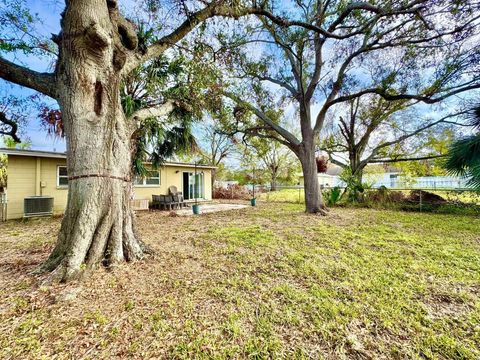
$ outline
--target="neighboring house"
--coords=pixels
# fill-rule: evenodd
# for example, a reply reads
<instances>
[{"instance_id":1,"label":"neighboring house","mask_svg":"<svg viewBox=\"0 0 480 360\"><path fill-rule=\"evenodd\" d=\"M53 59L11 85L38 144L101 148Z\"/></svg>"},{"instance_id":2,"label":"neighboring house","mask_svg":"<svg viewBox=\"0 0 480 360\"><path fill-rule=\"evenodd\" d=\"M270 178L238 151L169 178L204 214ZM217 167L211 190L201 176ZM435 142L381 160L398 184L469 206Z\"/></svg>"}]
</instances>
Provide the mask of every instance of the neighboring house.
<instances>
[{"instance_id":1,"label":"neighboring house","mask_svg":"<svg viewBox=\"0 0 480 360\"><path fill-rule=\"evenodd\" d=\"M54 198L54 213L59 214L63 213L67 203L68 185L68 179L65 153L0 148L0 153L8 155L8 162L7 173L8 177L7 190L7 219L23 218L24 212L24 199L31 196L49 196ZM195 174L195 165L191 164L172 162L168 162L157 170L152 170L149 177L143 178L136 178L134 182L134 198L151 200L153 195L168 194L168 188L173 185L183 192L186 201L196 198L207 200L212 200L211 177L211 172L214 166L197 165Z\"/></svg>"},{"instance_id":2,"label":"neighboring house","mask_svg":"<svg viewBox=\"0 0 480 360\"><path fill-rule=\"evenodd\" d=\"M339 177L339 175L342 171L342 167L329 163L328 164L326 173L317 173L318 180L320 187L329 187L342 186L342 182ZM304 181L303 174L299 174L299 185L304 187Z\"/></svg>"},{"instance_id":3,"label":"neighboring house","mask_svg":"<svg viewBox=\"0 0 480 360\"><path fill-rule=\"evenodd\" d=\"M218 180L214 182L214 186L220 188L226 189L230 187L231 186L238 185L239 183L238 181L228 180Z\"/></svg>"},{"instance_id":4,"label":"neighboring house","mask_svg":"<svg viewBox=\"0 0 480 360\"><path fill-rule=\"evenodd\" d=\"M363 182L374 188L378 188L384 186L391 189L468 189L468 179L455 176L436 176L414 177L404 176L399 168L385 164L379 165L368 165L364 172L363 178ZM328 163L327 173L317 173L318 179L320 187L332 187L336 186L343 187L346 185L339 178L342 168L338 166ZM304 186L303 175L300 175L300 181L299 185Z\"/></svg>"},{"instance_id":5,"label":"neighboring house","mask_svg":"<svg viewBox=\"0 0 480 360\"><path fill-rule=\"evenodd\" d=\"M363 182L375 188L379 187L384 186L388 188L396 188L402 175L401 170L395 167L388 164L382 164L378 165L374 164L370 164L365 168L363 178Z\"/></svg>"}]
</instances>

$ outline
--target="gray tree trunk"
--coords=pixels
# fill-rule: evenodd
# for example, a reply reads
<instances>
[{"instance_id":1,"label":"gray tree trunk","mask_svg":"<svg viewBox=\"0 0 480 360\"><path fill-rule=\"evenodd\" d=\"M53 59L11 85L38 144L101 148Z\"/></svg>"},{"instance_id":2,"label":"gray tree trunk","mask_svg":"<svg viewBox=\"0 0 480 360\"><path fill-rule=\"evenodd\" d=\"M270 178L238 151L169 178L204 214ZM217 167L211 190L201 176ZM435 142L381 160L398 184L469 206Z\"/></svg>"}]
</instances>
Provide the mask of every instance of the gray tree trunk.
<instances>
[{"instance_id":1,"label":"gray tree trunk","mask_svg":"<svg viewBox=\"0 0 480 360\"><path fill-rule=\"evenodd\" d=\"M273 173L271 179L271 189L269 190L273 191L276 191L277 189L277 174L275 173Z\"/></svg>"},{"instance_id":2,"label":"gray tree trunk","mask_svg":"<svg viewBox=\"0 0 480 360\"><path fill-rule=\"evenodd\" d=\"M108 2L108 8L104 5L106 0L90 1L69 1L62 20L62 31L59 41L60 56L57 66L57 82L59 94L59 103L66 132L69 191L67 206L55 249L42 268L52 272L59 280L64 281L77 277L83 269L95 267L102 263L110 264L142 258L146 249L139 240L134 230L134 216L130 202L132 194L131 169L131 128L121 107L120 91L121 70L125 62L125 48L137 45L129 43L125 28L123 32L115 0Z\"/></svg>"},{"instance_id":3,"label":"gray tree trunk","mask_svg":"<svg viewBox=\"0 0 480 360\"><path fill-rule=\"evenodd\" d=\"M304 179L304 183L305 205L307 213L317 213L325 216L327 210L323 200L319 185L317 171L317 167L315 155L315 151L313 146L305 146L304 144L297 155L301 163Z\"/></svg>"}]
</instances>

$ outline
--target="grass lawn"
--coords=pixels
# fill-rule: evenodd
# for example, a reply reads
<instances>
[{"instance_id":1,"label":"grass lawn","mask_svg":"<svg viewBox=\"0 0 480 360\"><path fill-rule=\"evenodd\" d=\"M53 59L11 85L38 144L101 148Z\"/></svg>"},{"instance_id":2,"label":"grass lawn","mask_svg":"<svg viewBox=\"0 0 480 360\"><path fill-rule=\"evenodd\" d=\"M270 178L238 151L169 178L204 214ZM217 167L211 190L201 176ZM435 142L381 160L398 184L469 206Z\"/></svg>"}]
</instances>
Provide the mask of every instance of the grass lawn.
<instances>
[{"instance_id":1,"label":"grass lawn","mask_svg":"<svg viewBox=\"0 0 480 360\"><path fill-rule=\"evenodd\" d=\"M269 202L279 202L300 203L304 203L304 192L303 188L295 189L291 188L289 189L283 189L271 192L265 192L258 195L259 199ZM446 200L453 203L458 203L460 202L465 204L480 205L480 192L469 191L441 190L426 190L424 191L432 192L442 197ZM411 190L390 190L393 191L401 191L406 196L410 195Z\"/></svg>"},{"instance_id":2,"label":"grass lawn","mask_svg":"<svg viewBox=\"0 0 480 360\"><path fill-rule=\"evenodd\" d=\"M327 218L303 214L302 205L275 203L241 210L191 217L170 217L154 213L139 214L139 224L144 240L157 250L157 255L142 262L118 267L110 271L100 270L85 282L65 285L40 286L42 278L27 274L48 256L60 223L59 219L0 223L0 359L52 358L189 358L396 359L480 359L480 219L476 217L357 209L334 208Z\"/></svg>"}]
</instances>

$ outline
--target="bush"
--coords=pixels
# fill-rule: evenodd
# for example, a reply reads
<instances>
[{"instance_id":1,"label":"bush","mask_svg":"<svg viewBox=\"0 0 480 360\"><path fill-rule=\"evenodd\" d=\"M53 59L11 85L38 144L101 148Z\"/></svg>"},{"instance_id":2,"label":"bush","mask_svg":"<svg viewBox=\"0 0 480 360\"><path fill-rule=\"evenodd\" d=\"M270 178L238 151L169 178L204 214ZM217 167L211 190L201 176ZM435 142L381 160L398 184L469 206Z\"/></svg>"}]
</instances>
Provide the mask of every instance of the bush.
<instances>
[{"instance_id":1,"label":"bush","mask_svg":"<svg viewBox=\"0 0 480 360\"><path fill-rule=\"evenodd\" d=\"M439 195L429 192L421 190L412 190L408 199L409 201L417 203L420 203L420 198L422 202L422 203L439 204L444 204L448 202L444 198Z\"/></svg>"},{"instance_id":2,"label":"bush","mask_svg":"<svg viewBox=\"0 0 480 360\"><path fill-rule=\"evenodd\" d=\"M247 200L251 198L252 194L245 186L237 185L231 185L226 188L222 187L214 187L213 190L212 195L214 199L230 199L243 200Z\"/></svg>"},{"instance_id":3,"label":"bush","mask_svg":"<svg viewBox=\"0 0 480 360\"><path fill-rule=\"evenodd\" d=\"M392 191L388 189L384 186L383 186L376 190L369 191L366 197L367 202L384 204L382 203L397 203L404 202L405 198L404 194L400 191Z\"/></svg>"},{"instance_id":4,"label":"bush","mask_svg":"<svg viewBox=\"0 0 480 360\"><path fill-rule=\"evenodd\" d=\"M325 191L324 193L324 197L326 200L328 206L332 206L337 204L341 197L342 192L341 188L337 187L334 187L330 189Z\"/></svg>"}]
</instances>

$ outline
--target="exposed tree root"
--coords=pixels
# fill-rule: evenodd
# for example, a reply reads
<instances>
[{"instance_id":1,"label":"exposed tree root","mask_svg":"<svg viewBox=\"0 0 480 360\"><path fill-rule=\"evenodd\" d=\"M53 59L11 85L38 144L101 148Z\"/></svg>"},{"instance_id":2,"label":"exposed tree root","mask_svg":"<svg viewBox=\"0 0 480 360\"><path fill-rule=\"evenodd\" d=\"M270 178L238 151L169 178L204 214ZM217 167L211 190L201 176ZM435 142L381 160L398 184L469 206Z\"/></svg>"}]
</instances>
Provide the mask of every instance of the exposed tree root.
<instances>
[{"instance_id":1,"label":"exposed tree root","mask_svg":"<svg viewBox=\"0 0 480 360\"><path fill-rule=\"evenodd\" d=\"M142 242L134 226L134 214L130 206L128 186L114 180L103 179L101 180L84 180L98 189L97 193L93 192L78 198L76 185L71 187L69 195L69 204L60 229L56 246L47 261L41 265L37 272L50 272L48 282L63 282L80 279L89 271L102 266L108 267L125 262L130 262L143 259L146 255L154 252Z\"/></svg>"}]
</instances>

